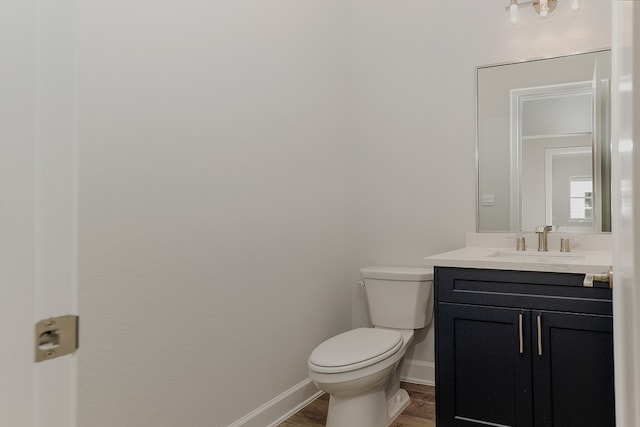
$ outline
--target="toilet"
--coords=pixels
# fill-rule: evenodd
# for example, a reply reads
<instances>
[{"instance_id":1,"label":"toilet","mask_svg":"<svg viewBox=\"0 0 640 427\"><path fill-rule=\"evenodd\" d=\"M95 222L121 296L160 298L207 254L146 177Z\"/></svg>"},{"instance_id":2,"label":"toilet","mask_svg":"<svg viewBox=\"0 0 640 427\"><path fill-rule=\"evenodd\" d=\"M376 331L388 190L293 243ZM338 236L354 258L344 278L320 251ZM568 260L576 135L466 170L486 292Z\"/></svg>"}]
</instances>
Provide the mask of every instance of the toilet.
<instances>
[{"instance_id":1,"label":"toilet","mask_svg":"<svg viewBox=\"0 0 640 427\"><path fill-rule=\"evenodd\" d=\"M414 330L426 327L431 321L433 309L433 269L416 267L376 266L361 268L361 275L366 291L373 328L359 328L342 333L323 342L314 349L308 360L309 377L317 387L330 395L326 427L388 427L410 402L408 393L400 387L398 366L414 336Z\"/></svg>"}]
</instances>

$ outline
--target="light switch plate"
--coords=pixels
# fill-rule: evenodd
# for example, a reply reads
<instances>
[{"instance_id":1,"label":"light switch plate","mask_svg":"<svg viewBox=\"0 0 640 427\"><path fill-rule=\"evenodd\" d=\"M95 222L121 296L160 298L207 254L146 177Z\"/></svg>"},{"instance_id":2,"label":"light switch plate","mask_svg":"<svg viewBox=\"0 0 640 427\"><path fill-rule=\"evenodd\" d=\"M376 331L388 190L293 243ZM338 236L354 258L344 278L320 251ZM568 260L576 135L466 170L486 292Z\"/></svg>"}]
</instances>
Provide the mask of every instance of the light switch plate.
<instances>
[{"instance_id":1,"label":"light switch plate","mask_svg":"<svg viewBox=\"0 0 640 427\"><path fill-rule=\"evenodd\" d=\"M483 194L481 197L481 205L484 206L494 206L495 204L495 195L493 194Z\"/></svg>"}]
</instances>

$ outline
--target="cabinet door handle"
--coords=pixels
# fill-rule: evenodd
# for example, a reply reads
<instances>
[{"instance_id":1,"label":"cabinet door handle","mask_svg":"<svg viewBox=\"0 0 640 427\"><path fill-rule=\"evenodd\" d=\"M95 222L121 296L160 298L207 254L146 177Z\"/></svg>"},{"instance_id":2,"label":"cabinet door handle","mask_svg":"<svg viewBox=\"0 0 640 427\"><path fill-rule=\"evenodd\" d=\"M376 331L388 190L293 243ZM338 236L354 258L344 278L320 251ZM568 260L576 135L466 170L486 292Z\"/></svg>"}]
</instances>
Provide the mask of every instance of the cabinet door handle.
<instances>
[{"instance_id":1,"label":"cabinet door handle","mask_svg":"<svg viewBox=\"0 0 640 427\"><path fill-rule=\"evenodd\" d=\"M543 352L542 351L542 341L541 320L541 315L537 315L537 334L538 354L540 356L542 356Z\"/></svg>"},{"instance_id":2,"label":"cabinet door handle","mask_svg":"<svg viewBox=\"0 0 640 427\"><path fill-rule=\"evenodd\" d=\"M523 315L521 312L519 315L519 353L522 354L524 353L523 342Z\"/></svg>"}]
</instances>

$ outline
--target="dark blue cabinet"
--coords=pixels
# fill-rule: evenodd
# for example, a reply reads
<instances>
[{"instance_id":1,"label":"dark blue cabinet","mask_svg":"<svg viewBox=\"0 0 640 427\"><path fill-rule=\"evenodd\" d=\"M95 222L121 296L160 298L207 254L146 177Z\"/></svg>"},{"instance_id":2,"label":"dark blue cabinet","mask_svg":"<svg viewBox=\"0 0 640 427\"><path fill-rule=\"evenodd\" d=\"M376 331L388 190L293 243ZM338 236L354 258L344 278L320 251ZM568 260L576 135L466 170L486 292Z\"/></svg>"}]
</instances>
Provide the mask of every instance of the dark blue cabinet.
<instances>
[{"instance_id":1,"label":"dark blue cabinet","mask_svg":"<svg viewBox=\"0 0 640 427\"><path fill-rule=\"evenodd\" d=\"M536 331L540 331L540 339L536 339L533 359L534 406L536 410L534 414L536 426L561 426L565 427L602 426L614 426L614 383L612 317L609 316L541 311L532 311L532 317Z\"/></svg>"},{"instance_id":2,"label":"dark blue cabinet","mask_svg":"<svg viewBox=\"0 0 640 427\"><path fill-rule=\"evenodd\" d=\"M438 427L459 426L512 426L601 427L614 426L611 290L606 287L583 288L581 275L450 268L436 267L436 414Z\"/></svg>"},{"instance_id":3,"label":"dark blue cabinet","mask_svg":"<svg viewBox=\"0 0 640 427\"><path fill-rule=\"evenodd\" d=\"M465 426L484 425L532 426L532 372L529 329L530 311L507 308L441 303L438 308L437 376L436 381L437 416L438 426Z\"/></svg>"}]
</instances>

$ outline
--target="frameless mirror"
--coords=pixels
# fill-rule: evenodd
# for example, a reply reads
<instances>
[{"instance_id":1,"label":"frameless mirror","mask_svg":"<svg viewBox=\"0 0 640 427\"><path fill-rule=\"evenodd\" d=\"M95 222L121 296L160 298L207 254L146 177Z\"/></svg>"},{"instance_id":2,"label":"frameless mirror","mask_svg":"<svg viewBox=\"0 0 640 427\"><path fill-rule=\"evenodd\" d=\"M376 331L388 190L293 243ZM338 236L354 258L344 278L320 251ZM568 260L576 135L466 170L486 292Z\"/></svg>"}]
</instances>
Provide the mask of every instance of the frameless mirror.
<instances>
[{"instance_id":1,"label":"frameless mirror","mask_svg":"<svg viewBox=\"0 0 640 427\"><path fill-rule=\"evenodd\" d=\"M611 232L610 173L610 49L581 54L498 65L477 67L477 165L478 181L477 210L477 231L533 231L535 226L552 225L554 230L568 232Z\"/></svg>"}]
</instances>

